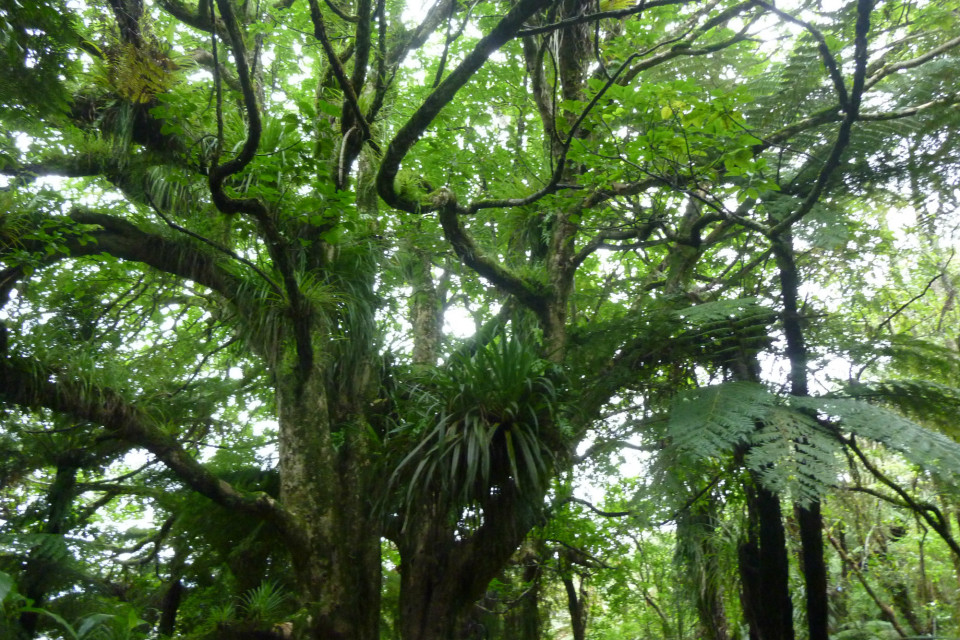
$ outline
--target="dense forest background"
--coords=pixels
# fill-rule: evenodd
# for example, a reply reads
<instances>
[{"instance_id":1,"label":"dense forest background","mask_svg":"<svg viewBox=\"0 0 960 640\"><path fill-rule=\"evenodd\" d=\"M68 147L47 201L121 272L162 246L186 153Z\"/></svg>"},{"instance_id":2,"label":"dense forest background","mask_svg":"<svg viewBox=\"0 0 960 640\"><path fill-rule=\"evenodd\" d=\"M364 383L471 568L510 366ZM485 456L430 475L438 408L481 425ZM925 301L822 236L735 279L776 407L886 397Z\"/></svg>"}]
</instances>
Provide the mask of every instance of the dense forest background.
<instances>
[{"instance_id":1,"label":"dense forest background","mask_svg":"<svg viewBox=\"0 0 960 640\"><path fill-rule=\"evenodd\" d=\"M960 3L952 0L437 0L1 0L0 13L0 637L16 639L455 639L852 640L960 637L960 332L958 242L960 184Z\"/></svg>"}]
</instances>

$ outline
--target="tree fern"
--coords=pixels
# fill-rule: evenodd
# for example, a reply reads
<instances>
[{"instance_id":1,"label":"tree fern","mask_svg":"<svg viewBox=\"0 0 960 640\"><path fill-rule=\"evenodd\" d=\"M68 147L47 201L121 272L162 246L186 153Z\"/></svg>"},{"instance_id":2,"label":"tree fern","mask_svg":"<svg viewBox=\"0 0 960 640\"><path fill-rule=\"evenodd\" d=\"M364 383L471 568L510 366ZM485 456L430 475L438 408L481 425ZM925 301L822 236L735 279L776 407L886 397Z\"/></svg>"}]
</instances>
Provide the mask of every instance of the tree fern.
<instances>
[{"instance_id":1,"label":"tree fern","mask_svg":"<svg viewBox=\"0 0 960 640\"><path fill-rule=\"evenodd\" d=\"M840 444L836 437L827 431L812 418L804 413L780 406L772 407L751 437L751 446L745 459L748 468L757 473L765 486L775 492L788 494L794 502L806 504L822 495L826 489L834 486L837 479Z\"/></svg>"},{"instance_id":2,"label":"tree fern","mask_svg":"<svg viewBox=\"0 0 960 640\"><path fill-rule=\"evenodd\" d=\"M955 439L960 438L960 427L957 423L957 417L960 413L960 389L927 380L909 379L911 380L886 380L877 382L853 384L846 388L844 393L852 397L883 404L891 407L903 414L911 417L923 424L928 425Z\"/></svg>"},{"instance_id":3,"label":"tree fern","mask_svg":"<svg viewBox=\"0 0 960 640\"><path fill-rule=\"evenodd\" d=\"M728 456L738 449L746 451L744 462L771 491L790 494L793 499L802 503L817 497L836 484L843 433L848 433L875 441L903 455L907 460L939 475L947 481L955 481L960 474L960 444L889 409L852 398L822 397L818 398L800 397L779 398L757 383L732 382L692 390L678 395L671 406L667 429L670 445L666 454L693 461ZM955 403L960 402L960 393L946 387L923 385L928 392L938 392Z\"/></svg>"},{"instance_id":4,"label":"tree fern","mask_svg":"<svg viewBox=\"0 0 960 640\"><path fill-rule=\"evenodd\" d=\"M748 382L733 382L690 390L678 395L671 407L667 431L673 447L695 458L710 458L731 453L739 446L748 444L759 422L765 419L776 402L776 397L760 384Z\"/></svg>"},{"instance_id":5,"label":"tree fern","mask_svg":"<svg viewBox=\"0 0 960 640\"><path fill-rule=\"evenodd\" d=\"M855 435L874 440L901 454L909 461L950 481L955 481L960 474L960 444L939 433L930 430L903 416L888 409L855 399L841 398L791 398L791 404L817 412L819 415L836 423L838 427Z\"/></svg>"}]
</instances>

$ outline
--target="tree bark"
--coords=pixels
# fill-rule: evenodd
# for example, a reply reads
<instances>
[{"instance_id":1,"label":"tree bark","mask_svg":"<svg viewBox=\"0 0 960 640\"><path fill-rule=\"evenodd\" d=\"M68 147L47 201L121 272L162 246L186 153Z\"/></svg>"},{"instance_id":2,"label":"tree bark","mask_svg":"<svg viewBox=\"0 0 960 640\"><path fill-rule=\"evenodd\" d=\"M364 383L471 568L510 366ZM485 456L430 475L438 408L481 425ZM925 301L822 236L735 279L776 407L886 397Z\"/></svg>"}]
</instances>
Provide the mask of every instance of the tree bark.
<instances>
[{"instance_id":1,"label":"tree bark","mask_svg":"<svg viewBox=\"0 0 960 640\"><path fill-rule=\"evenodd\" d=\"M363 454L363 434L353 427L336 447L331 432L330 415L321 372L317 372L305 383L292 374L278 383L280 430L279 447L280 455L281 495L283 502L300 524L304 549L293 549L293 563L302 603L310 612L309 637L319 640L375 640L379 633L380 570L380 530L370 502L370 457Z\"/></svg>"},{"instance_id":2,"label":"tree bark","mask_svg":"<svg viewBox=\"0 0 960 640\"><path fill-rule=\"evenodd\" d=\"M405 640L448 640L457 636L473 604L480 599L491 580L499 574L534 523L533 509L511 490L506 488L483 505L483 522L472 532L459 531L456 527L460 514L441 504L421 505L410 513L397 541L401 556L401 580L400 619L401 637Z\"/></svg>"},{"instance_id":3,"label":"tree bark","mask_svg":"<svg viewBox=\"0 0 960 640\"><path fill-rule=\"evenodd\" d=\"M748 511L747 537L740 545L740 569L742 585L741 601L745 618L749 626L751 640L794 640L792 621L793 608L789 588L789 568L785 535L779 498L774 494L756 483L755 479L748 478L745 488Z\"/></svg>"}]
</instances>

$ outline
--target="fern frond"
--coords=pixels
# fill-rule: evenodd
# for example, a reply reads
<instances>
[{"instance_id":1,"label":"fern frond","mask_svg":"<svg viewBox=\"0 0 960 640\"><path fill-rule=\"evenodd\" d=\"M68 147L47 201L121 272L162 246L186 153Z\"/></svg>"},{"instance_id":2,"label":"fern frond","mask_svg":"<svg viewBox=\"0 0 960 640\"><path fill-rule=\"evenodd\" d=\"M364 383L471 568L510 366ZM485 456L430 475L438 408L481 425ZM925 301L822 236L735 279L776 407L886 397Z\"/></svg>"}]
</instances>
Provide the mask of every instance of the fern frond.
<instances>
[{"instance_id":1,"label":"fern frond","mask_svg":"<svg viewBox=\"0 0 960 640\"><path fill-rule=\"evenodd\" d=\"M845 390L845 394L855 398L876 402L889 406L923 424L929 425L954 439L960 438L960 427L957 423L957 417L960 413L960 389L927 380L909 379L911 380L889 380L851 385Z\"/></svg>"},{"instance_id":2,"label":"fern frond","mask_svg":"<svg viewBox=\"0 0 960 640\"><path fill-rule=\"evenodd\" d=\"M897 371L906 376L915 375L948 383L960 379L960 355L953 349L932 341L919 338L906 333L900 333L879 344L862 345L863 350L860 354L854 351L854 356L870 357L878 363L878 368Z\"/></svg>"},{"instance_id":3,"label":"fern frond","mask_svg":"<svg viewBox=\"0 0 960 640\"><path fill-rule=\"evenodd\" d=\"M758 423L766 418L777 401L776 397L760 384L748 382L731 382L692 390L679 394L672 404L666 433L672 439L672 446L696 458L713 458L720 455L732 453L737 446L747 444Z\"/></svg>"},{"instance_id":4,"label":"fern frond","mask_svg":"<svg viewBox=\"0 0 960 640\"><path fill-rule=\"evenodd\" d=\"M748 467L756 473L767 488L776 493L788 493L795 502L806 504L818 498L835 485L839 467L840 443L834 435L828 432L809 415L784 407L774 407L769 411L759 429L754 432L751 438L751 445L745 460Z\"/></svg>"},{"instance_id":5,"label":"fern frond","mask_svg":"<svg viewBox=\"0 0 960 640\"><path fill-rule=\"evenodd\" d=\"M936 474L945 480L953 482L960 476L960 444L939 433L926 429L915 422L886 408L855 399L841 398L791 398L791 404L796 407L816 412L836 423L840 428L856 435L876 441L901 454L909 461Z\"/></svg>"}]
</instances>

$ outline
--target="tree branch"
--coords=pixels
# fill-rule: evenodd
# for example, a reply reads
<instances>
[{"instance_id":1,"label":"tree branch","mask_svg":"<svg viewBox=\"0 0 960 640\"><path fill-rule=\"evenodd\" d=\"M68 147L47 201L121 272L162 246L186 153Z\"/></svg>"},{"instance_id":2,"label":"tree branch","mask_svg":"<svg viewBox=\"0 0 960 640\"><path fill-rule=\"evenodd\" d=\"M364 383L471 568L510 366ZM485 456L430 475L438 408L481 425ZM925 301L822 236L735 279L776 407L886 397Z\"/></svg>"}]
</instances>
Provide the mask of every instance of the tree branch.
<instances>
[{"instance_id":1,"label":"tree branch","mask_svg":"<svg viewBox=\"0 0 960 640\"><path fill-rule=\"evenodd\" d=\"M262 124L258 105L247 62L245 46L230 0L216 0L221 13L230 41L247 117L247 137L239 153L234 158L221 165L216 159L209 172L208 181L214 204L222 213L247 213L259 219L266 217L266 209L260 201L252 198L238 199L227 196L222 185L227 178L243 170L254 159L258 147L262 130Z\"/></svg>"},{"instance_id":2,"label":"tree branch","mask_svg":"<svg viewBox=\"0 0 960 640\"><path fill-rule=\"evenodd\" d=\"M834 56L830 50L822 33L813 25L777 8L773 5L762 0L755 0L758 5L787 21L802 27L812 36L817 43L819 53L837 94L841 109L848 110L850 100L846 86Z\"/></svg>"},{"instance_id":3,"label":"tree branch","mask_svg":"<svg viewBox=\"0 0 960 640\"><path fill-rule=\"evenodd\" d=\"M922 518L936 531L956 556L960 559L960 546L953 538L947 528L945 519L939 509L935 505L919 503L902 488L871 463L864 453L856 444L855 440L852 436L844 442L870 473L878 480L896 493L911 510Z\"/></svg>"},{"instance_id":4,"label":"tree branch","mask_svg":"<svg viewBox=\"0 0 960 640\"><path fill-rule=\"evenodd\" d=\"M467 234L460 224L460 219L455 204L451 204L440 209L440 221L446 238L462 261L473 270L504 292L514 296L519 302L533 311L544 321L547 317L547 295L537 291L535 285L524 281L484 255Z\"/></svg>"},{"instance_id":5,"label":"tree branch","mask_svg":"<svg viewBox=\"0 0 960 640\"><path fill-rule=\"evenodd\" d=\"M829 157L822 167L815 185L798 209L769 230L767 236L774 239L810 212L821 196L831 176L839 166L842 155L850 141L852 126L858 118L862 95L864 91L868 51L867 35L869 31L873 0L857 0L857 19L855 28L854 77L845 114Z\"/></svg>"},{"instance_id":6,"label":"tree branch","mask_svg":"<svg viewBox=\"0 0 960 640\"><path fill-rule=\"evenodd\" d=\"M149 451L195 491L229 509L235 509L272 522L295 547L299 547L301 534L293 516L266 493L253 494L241 491L214 475L189 454L157 425L145 410L129 403L116 391L91 384L81 376L48 367L34 361L9 356L0 360L0 394L7 400L29 409L45 408L102 426L113 436Z\"/></svg>"},{"instance_id":7,"label":"tree branch","mask_svg":"<svg viewBox=\"0 0 960 640\"><path fill-rule=\"evenodd\" d=\"M487 60L490 54L514 37L524 21L539 10L549 5L552 0L520 0L489 34L482 38L473 49L427 98L417 110L397 132L386 149L376 180L377 190L381 198L391 207L410 213L425 213L438 210L437 206L414 201L399 194L395 189L394 182L402 161L443 107L451 101L461 87L465 85Z\"/></svg>"},{"instance_id":8,"label":"tree branch","mask_svg":"<svg viewBox=\"0 0 960 640\"><path fill-rule=\"evenodd\" d=\"M865 86L866 90L871 88L884 78L899 71L916 67L921 65L941 54L960 45L960 37L956 37L935 48L921 55L911 59L886 65L877 71L866 80Z\"/></svg>"},{"instance_id":9,"label":"tree branch","mask_svg":"<svg viewBox=\"0 0 960 640\"><path fill-rule=\"evenodd\" d=\"M909 636L899 623L893 610L890 606L881 601L878 596L871 587L859 567L857 563L852 560L832 534L827 531L826 535L831 544L837 551L843 563L847 565L853 572L867 593L874 602L881 610L886 618L893 626L902 639Z\"/></svg>"},{"instance_id":10,"label":"tree branch","mask_svg":"<svg viewBox=\"0 0 960 640\"><path fill-rule=\"evenodd\" d=\"M580 24L607 19L617 19L639 14L648 9L681 4L693 4L697 0L652 0L648 2L640 0L635 6L625 9L610 11L603 11L578 15L545 25L523 29L518 32L517 36L524 37L551 32Z\"/></svg>"},{"instance_id":11,"label":"tree branch","mask_svg":"<svg viewBox=\"0 0 960 640\"><path fill-rule=\"evenodd\" d=\"M249 267L263 279L274 291L281 299L283 296L283 291L270 277L249 260L238 254L230 249L210 240L205 237L177 224L165 215L146 190L145 193L150 205L159 217L172 229L189 236L203 243Z\"/></svg>"}]
</instances>

